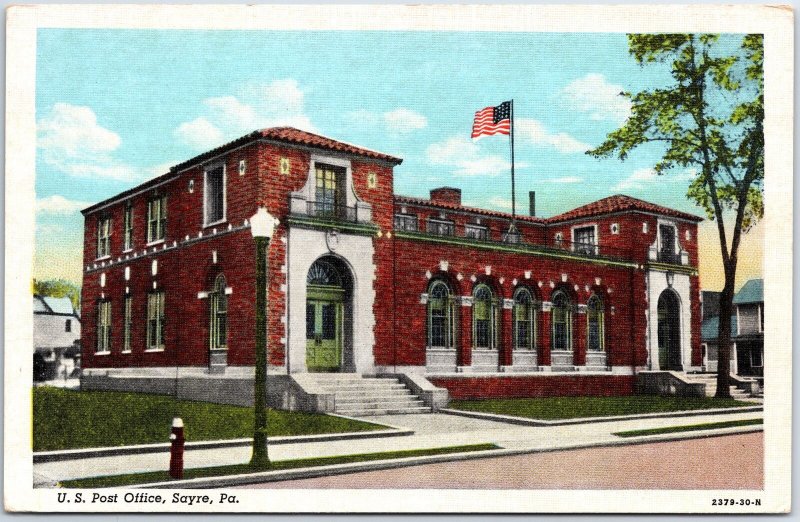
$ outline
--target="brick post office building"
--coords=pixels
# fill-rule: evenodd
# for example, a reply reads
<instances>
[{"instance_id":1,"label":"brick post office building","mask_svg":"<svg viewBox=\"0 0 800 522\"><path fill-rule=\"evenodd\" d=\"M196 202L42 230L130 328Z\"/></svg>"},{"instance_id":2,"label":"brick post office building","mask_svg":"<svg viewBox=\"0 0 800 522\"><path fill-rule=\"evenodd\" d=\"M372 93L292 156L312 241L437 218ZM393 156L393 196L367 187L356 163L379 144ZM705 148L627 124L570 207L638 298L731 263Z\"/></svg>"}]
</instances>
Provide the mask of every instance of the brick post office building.
<instances>
[{"instance_id":1,"label":"brick post office building","mask_svg":"<svg viewBox=\"0 0 800 522\"><path fill-rule=\"evenodd\" d=\"M255 324L255 247L248 220L261 206L280 220L268 250L269 401L283 408L352 412L359 409L340 388L381 391L392 396L396 407L438 408L448 398L632 394L637 373L656 370L701 371L697 230L698 217L626 196L612 196L550 218L519 216L511 229L511 215L462 205L460 190L446 187L432 190L430 200L394 195L393 182L400 158L291 128L271 128L252 133L173 167L169 172L86 209L82 293L84 388L172 393L182 397L247 404L252 401Z\"/></svg>"}]
</instances>

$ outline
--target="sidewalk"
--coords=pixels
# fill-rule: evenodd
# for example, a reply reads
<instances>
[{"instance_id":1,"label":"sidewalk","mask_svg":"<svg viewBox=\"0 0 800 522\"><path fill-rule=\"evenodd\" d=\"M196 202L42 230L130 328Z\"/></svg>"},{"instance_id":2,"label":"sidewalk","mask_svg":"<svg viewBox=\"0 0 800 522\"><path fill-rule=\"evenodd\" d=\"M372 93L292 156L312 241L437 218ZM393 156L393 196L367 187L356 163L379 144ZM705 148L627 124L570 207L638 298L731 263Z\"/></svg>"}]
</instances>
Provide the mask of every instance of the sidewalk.
<instances>
[{"instance_id":1,"label":"sidewalk","mask_svg":"<svg viewBox=\"0 0 800 522\"><path fill-rule=\"evenodd\" d=\"M612 434L620 431L699 424L725 421L763 418L763 412L733 412L665 418L621 420L575 425L537 426L520 426L501 422L438 413L432 414L399 415L364 417L365 421L391 425L413 430L414 434L400 437L289 443L269 447L270 458L275 461L305 458L360 454L399 450L422 449L484 443L492 443L510 451L548 451L581 447L641 443L636 439L622 439ZM34 463L34 473L58 480L127 473L166 470L169 466L169 453L97 457L57 462ZM187 450L184 457L186 468L246 463L250 458L252 449L248 446Z\"/></svg>"}]
</instances>

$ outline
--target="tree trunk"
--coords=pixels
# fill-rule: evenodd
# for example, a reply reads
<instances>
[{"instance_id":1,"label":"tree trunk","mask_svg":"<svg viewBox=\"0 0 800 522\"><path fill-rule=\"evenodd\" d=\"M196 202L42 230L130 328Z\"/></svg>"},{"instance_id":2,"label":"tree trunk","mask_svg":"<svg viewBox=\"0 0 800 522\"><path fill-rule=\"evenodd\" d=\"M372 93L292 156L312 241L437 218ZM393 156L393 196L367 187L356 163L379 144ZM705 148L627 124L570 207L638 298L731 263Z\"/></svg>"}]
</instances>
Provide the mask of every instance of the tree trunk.
<instances>
[{"instance_id":1,"label":"tree trunk","mask_svg":"<svg viewBox=\"0 0 800 522\"><path fill-rule=\"evenodd\" d=\"M735 274L735 270L728 270L726 266L725 285L720 297L720 309L718 337L718 356L717 387L715 397L720 398L730 398L730 367L731 345L731 314L733 310L733 305Z\"/></svg>"}]
</instances>

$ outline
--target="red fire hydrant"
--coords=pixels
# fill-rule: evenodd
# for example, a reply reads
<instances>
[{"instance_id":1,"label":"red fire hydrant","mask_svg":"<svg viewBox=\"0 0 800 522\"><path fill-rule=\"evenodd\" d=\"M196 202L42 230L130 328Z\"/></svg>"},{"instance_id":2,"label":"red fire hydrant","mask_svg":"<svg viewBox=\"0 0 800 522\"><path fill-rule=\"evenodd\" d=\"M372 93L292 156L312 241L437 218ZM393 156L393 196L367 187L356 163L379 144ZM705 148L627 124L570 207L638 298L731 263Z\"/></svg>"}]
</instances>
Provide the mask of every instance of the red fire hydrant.
<instances>
[{"instance_id":1,"label":"red fire hydrant","mask_svg":"<svg viewBox=\"0 0 800 522\"><path fill-rule=\"evenodd\" d=\"M177 479L182 479L184 470L183 459L185 439L184 436L184 426L181 418L177 417L173 419L172 428L170 436L171 445L170 464L170 477Z\"/></svg>"}]
</instances>

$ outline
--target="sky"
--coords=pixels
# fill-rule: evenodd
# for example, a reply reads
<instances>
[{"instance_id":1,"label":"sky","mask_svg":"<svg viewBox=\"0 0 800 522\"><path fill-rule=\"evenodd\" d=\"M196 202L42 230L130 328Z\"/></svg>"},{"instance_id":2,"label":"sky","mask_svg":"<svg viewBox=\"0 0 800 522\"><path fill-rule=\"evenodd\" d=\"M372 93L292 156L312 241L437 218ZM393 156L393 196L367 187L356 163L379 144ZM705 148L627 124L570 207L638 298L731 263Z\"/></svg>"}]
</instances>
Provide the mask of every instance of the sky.
<instances>
[{"instance_id":1,"label":"sky","mask_svg":"<svg viewBox=\"0 0 800 522\"><path fill-rule=\"evenodd\" d=\"M163 173L173 165L261 127L289 125L402 157L404 163L395 169L395 193L427 198L429 189L444 185L460 187L466 205L506 211L511 209L509 139L501 136L469 140L474 111L513 98L515 114L515 163L518 212L527 212L527 191L537 192L537 215L550 216L612 194L625 194L702 216L704 212L685 196L693 172L686 170L658 177L652 168L663 151L657 146L640 147L625 161L592 158L584 154L625 121L630 112L630 102L618 94L670 83L669 70L661 66L641 67L629 56L625 34L543 33L336 31L323 32L40 29L37 38L36 91L37 150L36 169L36 248L34 277L44 279L58 277L80 282L83 223L80 209ZM700 228L702 288L718 291L723 283L715 224L706 221ZM737 287L751 277L761 277L763 233L758 227L744 239Z\"/></svg>"}]
</instances>

